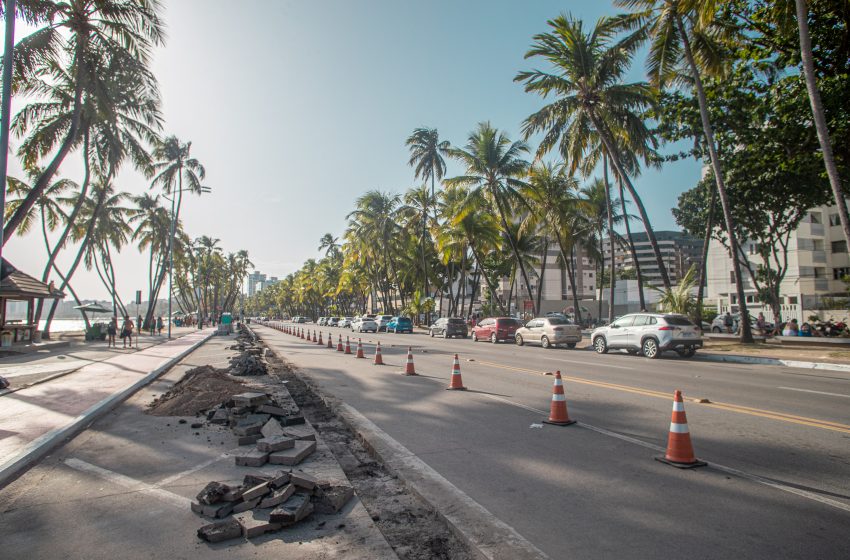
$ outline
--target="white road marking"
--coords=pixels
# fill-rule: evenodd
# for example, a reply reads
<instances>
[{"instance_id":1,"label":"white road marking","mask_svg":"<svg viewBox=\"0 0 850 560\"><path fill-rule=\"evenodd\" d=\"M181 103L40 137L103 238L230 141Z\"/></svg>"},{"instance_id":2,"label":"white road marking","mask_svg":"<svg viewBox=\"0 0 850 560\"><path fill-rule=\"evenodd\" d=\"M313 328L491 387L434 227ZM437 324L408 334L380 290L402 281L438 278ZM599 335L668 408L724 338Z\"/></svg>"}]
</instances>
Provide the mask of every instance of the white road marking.
<instances>
[{"instance_id":1,"label":"white road marking","mask_svg":"<svg viewBox=\"0 0 850 560\"><path fill-rule=\"evenodd\" d=\"M810 390L798 388L784 387L777 387L780 389L811 393L816 394L831 396L841 397L846 398L850 398L850 395L840 394L835 393Z\"/></svg>"},{"instance_id":2,"label":"white road marking","mask_svg":"<svg viewBox=\"0 0 850 560\"><path fill-rule=\"evenodd\" d=\"M74 458L69 458L64 461L66 465L79 471L95 475L112 483L136 492L147 494L169 503L180 508L186 508L191 504L191 500L184 497L117 473Z\"/></svg>"},{"instance_id":3,"label":"white road marking","mask_svg":"<svg viewBox=\"0 0 850 560\"><path fill-rule=\"evenodd\" d=\"M191 468L166 478L155 484L156 487L165 486L215 463L229 456L233 450L222 453L218 457L214 457Z\"/></svg>"},{"instance_id":4,"label":"white road marking","mask_svg":"<svg viewBox=\"0 0 850 560\"><path fill-rule=\"evenodd\" d=\"M850 512L850 505L842 502L824 497L816 493L789 486L758 475L753 474L713 462L709 462L709 467L736 476L782 491L790 493L843 511ZM663 453L667 450L663 447L605 429L582 422L576 422L578 426L612 437ZM482 396L533 412L541 414L547 414L547 412L502 398L491 395L482 395Z\"/></svg>"},{"instance_id":5,"label":"white road marking","mask_svg":"<svg viewBox=\"0 0 850 560\"><path fill-rule=\"evenodd\" d=\"M582 361L566 358L558 358L543 356L535 356L536 358L569 364L577 364L600 367L607 367L628 370L633 370L636 368L629 366L623 366L615 365L604 362L590 362Z\"/></svg>"}]
</instances>

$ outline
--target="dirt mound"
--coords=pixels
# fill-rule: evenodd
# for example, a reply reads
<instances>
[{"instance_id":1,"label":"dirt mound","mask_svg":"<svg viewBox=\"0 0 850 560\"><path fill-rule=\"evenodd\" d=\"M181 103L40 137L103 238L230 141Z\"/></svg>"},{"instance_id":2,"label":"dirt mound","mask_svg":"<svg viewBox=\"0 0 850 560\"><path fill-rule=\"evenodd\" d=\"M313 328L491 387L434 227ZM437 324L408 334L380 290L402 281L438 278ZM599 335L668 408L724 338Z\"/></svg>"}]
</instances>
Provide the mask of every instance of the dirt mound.
<instances>
[{"instance_id":1,"label":"dirt mound","mask_svg":"<svg viewBox=\"0 0 850 560\"><path fill-rule=\"evenodd\" d=\"M234 395L245 391L245 387L243 382L233 379L228 375L226 369L217 369L207 365L188 370L183 378L174 385L171 390L154 400L148 407L147 413L156 416L193 416L210 409L229 399Z\"/></svg>"}]
</instances>

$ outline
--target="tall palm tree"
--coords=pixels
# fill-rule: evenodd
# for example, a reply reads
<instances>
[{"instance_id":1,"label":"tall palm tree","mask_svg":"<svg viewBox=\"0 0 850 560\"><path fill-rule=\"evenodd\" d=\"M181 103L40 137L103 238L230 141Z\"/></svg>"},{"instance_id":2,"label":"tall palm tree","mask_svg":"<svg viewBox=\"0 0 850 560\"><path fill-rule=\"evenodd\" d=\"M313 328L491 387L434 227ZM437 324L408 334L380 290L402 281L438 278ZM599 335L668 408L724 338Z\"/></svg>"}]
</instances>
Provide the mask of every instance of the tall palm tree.
<instances>
[{"instance_id":1,"label":"tall palm tree","mask_svg":"<svg viewBox=\"0 0 850 560\"><path fill-rule=\"evenodd\" d=\"M132 198L135 207L130 210L128 223L136 225L131 238L138 244L139 251L148 250L148 307L145 313L144 322L139 328L148 328L152 321L160 291L165 279L168 268L168 250L171 237L170 232L171 218L168 212L159 202L159 196L153 196L146 193Z\"/></svg>"},{"instance_id":2,"label":"tall palm tree","mask_svg":"<svg viewBox=\"0 0 850 560\"><path fill-rule=\"evenodd\" d=\"M723 69L722 62L717 56L717 49L701 49L695 53L694 45L708 45L713 30L709 24L700 26L700 17L703 24L714 15L715 2L698 3L692 0L617 0L616 4L637 9L644 24L644 30L650 41L650 55L647 63L651 79L657 87L663 87L680 78L679 68L685 63L694 88L698 102L703 133L725 222L733 268L739 309L742 317L748 316L740 262L739 244L735 232L735 225L710 120L702 78L703 72L718 73ZM742 320L742 342L753 342L749 320ZM698 65L697 56L702 64Z\"/></svg>"},{"instance_id":3,"label":"tall palm tree","mask_svg":"<svg viewBox=\"0 0 850 560\"><path fill-rule=\"evenodd\" d=\"M577 167L587 153L600 143L637 207L655 256L665 288L670 288L670 280L648 216L642 201L631 181L617 139L628 138L628 144L643 144L653 142L652 136L639 114L653 102L653 92L647 83L622 83L639 40L633 34L615 41L616 34L625 29L628 19L602 17L591 30L585 31L582 21L563 15L548 22L552 32L535 35L533 47L525 54L526 58L541 56L554 68L554 73L537 70L519 72L514 81L525 83L525 91L537 93L543 97L554 96L555 100L527 118L522 125L526 138L538 132L545 132L536 156L541 157L557 145L562 157Z\"/></svg>"},{"instance_id":4,"label":"tall palm tree","mask_svg":"<svg viewBox=\"0 0 850 560\"><path fill-rule=\"evenodd\" d=\"M96 201L89 200L84 207L81 217L81 223L94 222L95 224L86 247L84 263L88 270L94 268L102 282L110 294L113 302L113 308L119 310L122 315L127 315L127 310L116 288L117 277L112 257L113 252L120 252L132 234L132 229L127 223L132 209L125 205L131 197L127 194L109 189L98 206ZM87 229L81 226L79 230L81 233Z\"/></svg>"},{"instance_id":5,"label":"tall palm tree","mask_svg":"<svg viewBox=\"0 0 850 560\"><path fill-rule=\"evenodd\" d=\"M164 36L162 23L159 18L160 7L158 0L68 0L51 4L48 25L21 40L15 47L15 73L22 95L37 95L42 93L41 75L66 73L73 78L73 90L69 99L70 115L60 126L43 129L46 135L43 145L56 150L47 166L36 182L32 191L4 226L4 243L19 226L24 216L50 182L64 159L79 141L85 96L103 99L111 90L102 83L110 77L99 70L106 59L118 71L144 83L147 90L156 91L156 80L148 68L153 47L162 44ZM51 151L42 149L37 157L45 156Z\"/></svg>"},{"instance_id":6,"label":"tall palm tree","mask_svg":"<svg viewBox=\"0 0 850 560\"><path fill-rule=\"evenodd\" d=\"M339 254L341 245L339 243L339 238L334 237L331 233L327 233L322 236L318 250L323 250L324 248L326 257L335 256Z\"/></svg>"},{"instance_id":7,"label":"tall palm tree","mask_svg":"<svg viewBox=\"0 0 850 560\"><path fill-rule=\"evenodd\" d=\"M449 179L445 183L454 186L466 186L471 188L473 192L480 192L487 198L500 217L502 228L507 237L516 262L520 269L525 288L532 303L533 314L537 316L537 308L526 268L517 247L508 224L509 212L514 203L523 203L518 190L526 184L521 178L525 176L530 163L521 158L530 151L528 147L523 141L511 142L508 137L496 129L488 122L483 122L469 135L465 149L453 148L449 149L449 155L466 165L466 174Z\"/></svg>"}]
</instances>

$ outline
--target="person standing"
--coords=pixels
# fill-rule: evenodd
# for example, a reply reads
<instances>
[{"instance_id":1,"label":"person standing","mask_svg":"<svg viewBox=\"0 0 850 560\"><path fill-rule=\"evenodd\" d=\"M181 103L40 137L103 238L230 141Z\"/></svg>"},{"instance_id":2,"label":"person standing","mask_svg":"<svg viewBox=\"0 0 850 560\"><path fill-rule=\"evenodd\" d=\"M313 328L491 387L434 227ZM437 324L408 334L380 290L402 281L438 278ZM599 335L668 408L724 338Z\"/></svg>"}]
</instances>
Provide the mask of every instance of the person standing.
<instances>
[{"instance_id":1,"label":"person standing","mask_svg":"<svg viewBox=\"0 0 850 560\"><path fill-rule=\"evenodd\" d=\"M110 321L107 327L107 333L108 347L116 347L116 342L115 338L117 333L117 317L113 316Z\"/></svg>"},{"instance_id":2,"label":"person standing","mask_svg":"<svg viewBox=\"0 0 850 560\"><path fill-rule=\"evenodd\" d=\"M133 335L134 325L133 321L128 316L124 316L124 321L122 325L121 336L123 344L123 348L127 348L127 344L128 340L130 344L130 348L132 348L132 339Z\"/></svg>"},{"instance_id":3,"label":"person standing","mask_svg":"<svg viewBox=\"0 0 850 560\"><path fill-rule=\"evenodd\" d=\"M734 323L733 319L729 311L727 311L724 317L724 325L727 332L728 333L733 333L733 329Z\"/></svg>"},{"instance_id":4,"label":"person standing","mask_svg":"<svg viewBox=\"0 0 850 560\"><path fill-rule=\"evenodd\" d=\"M163 325L163 320L161 316L158 316L156 320L156 330L158 335L162 335Z\"/></svg>"}]
</instances>

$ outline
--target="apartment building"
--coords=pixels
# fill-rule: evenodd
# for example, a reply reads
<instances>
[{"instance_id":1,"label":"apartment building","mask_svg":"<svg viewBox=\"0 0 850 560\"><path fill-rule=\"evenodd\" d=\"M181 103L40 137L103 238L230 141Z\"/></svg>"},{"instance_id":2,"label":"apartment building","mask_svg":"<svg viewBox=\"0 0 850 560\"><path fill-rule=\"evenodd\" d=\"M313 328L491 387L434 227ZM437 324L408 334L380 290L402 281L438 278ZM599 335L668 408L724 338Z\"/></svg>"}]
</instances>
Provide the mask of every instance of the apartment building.
<instances>
[{"instance_id":1,"label":"apartment building","mask_svg":"<svg viewBox=\"0 0 850 560\"><path fill-rule=\"evenodd\" d=\"M802 316L803 310L815 310L822 298L847 297L846 286L840 278L850 273L850 257L835 206L820 206L811 209L789 239L787 252L788 262L787 272L780 286L780 292L783 305L796 307L796 315ZM719 243L713 240L710 245L707 260L707 298L722 308L737 305L736 282L731 260L726 249ZM753 241L745 240L740 243L749 261L755 267L762 262ZM742 280L747 302L758 304L757 292L747 272Z\"/></svg>"},{"instance_id":2,"label":"apartment building","mask_svg":"<svg viewBox=\"0 0 850 560\"><path fill-rule=\"evenodd\" d=\"M695 263L698 267L701 262L702 240L679 231L656 231L655 234L664 265L667 270L671 283L677 284L691 266ZM659 286L663 284L656 257L648 238L646 232L636 232L631 235L634 245L644 284ZM623 246L615 240L614 262L617 271L635 268L634 260L628 245ZM610 262L611 256L611 246L606 236L603 246L606 264Z\"/></svg>"},{"instance_id":3,"label":"apartment building","mask_svg":"<svg viewBox=\"0 0 850 560\"><path fill-rule=\"evenodd\" d=\"M248 287L247 285L248 298L268 287L278 283L279 279L276 277L267 277L267 275L255 270L254 272L248 275Z\"/></svg>"}]
</instances>

